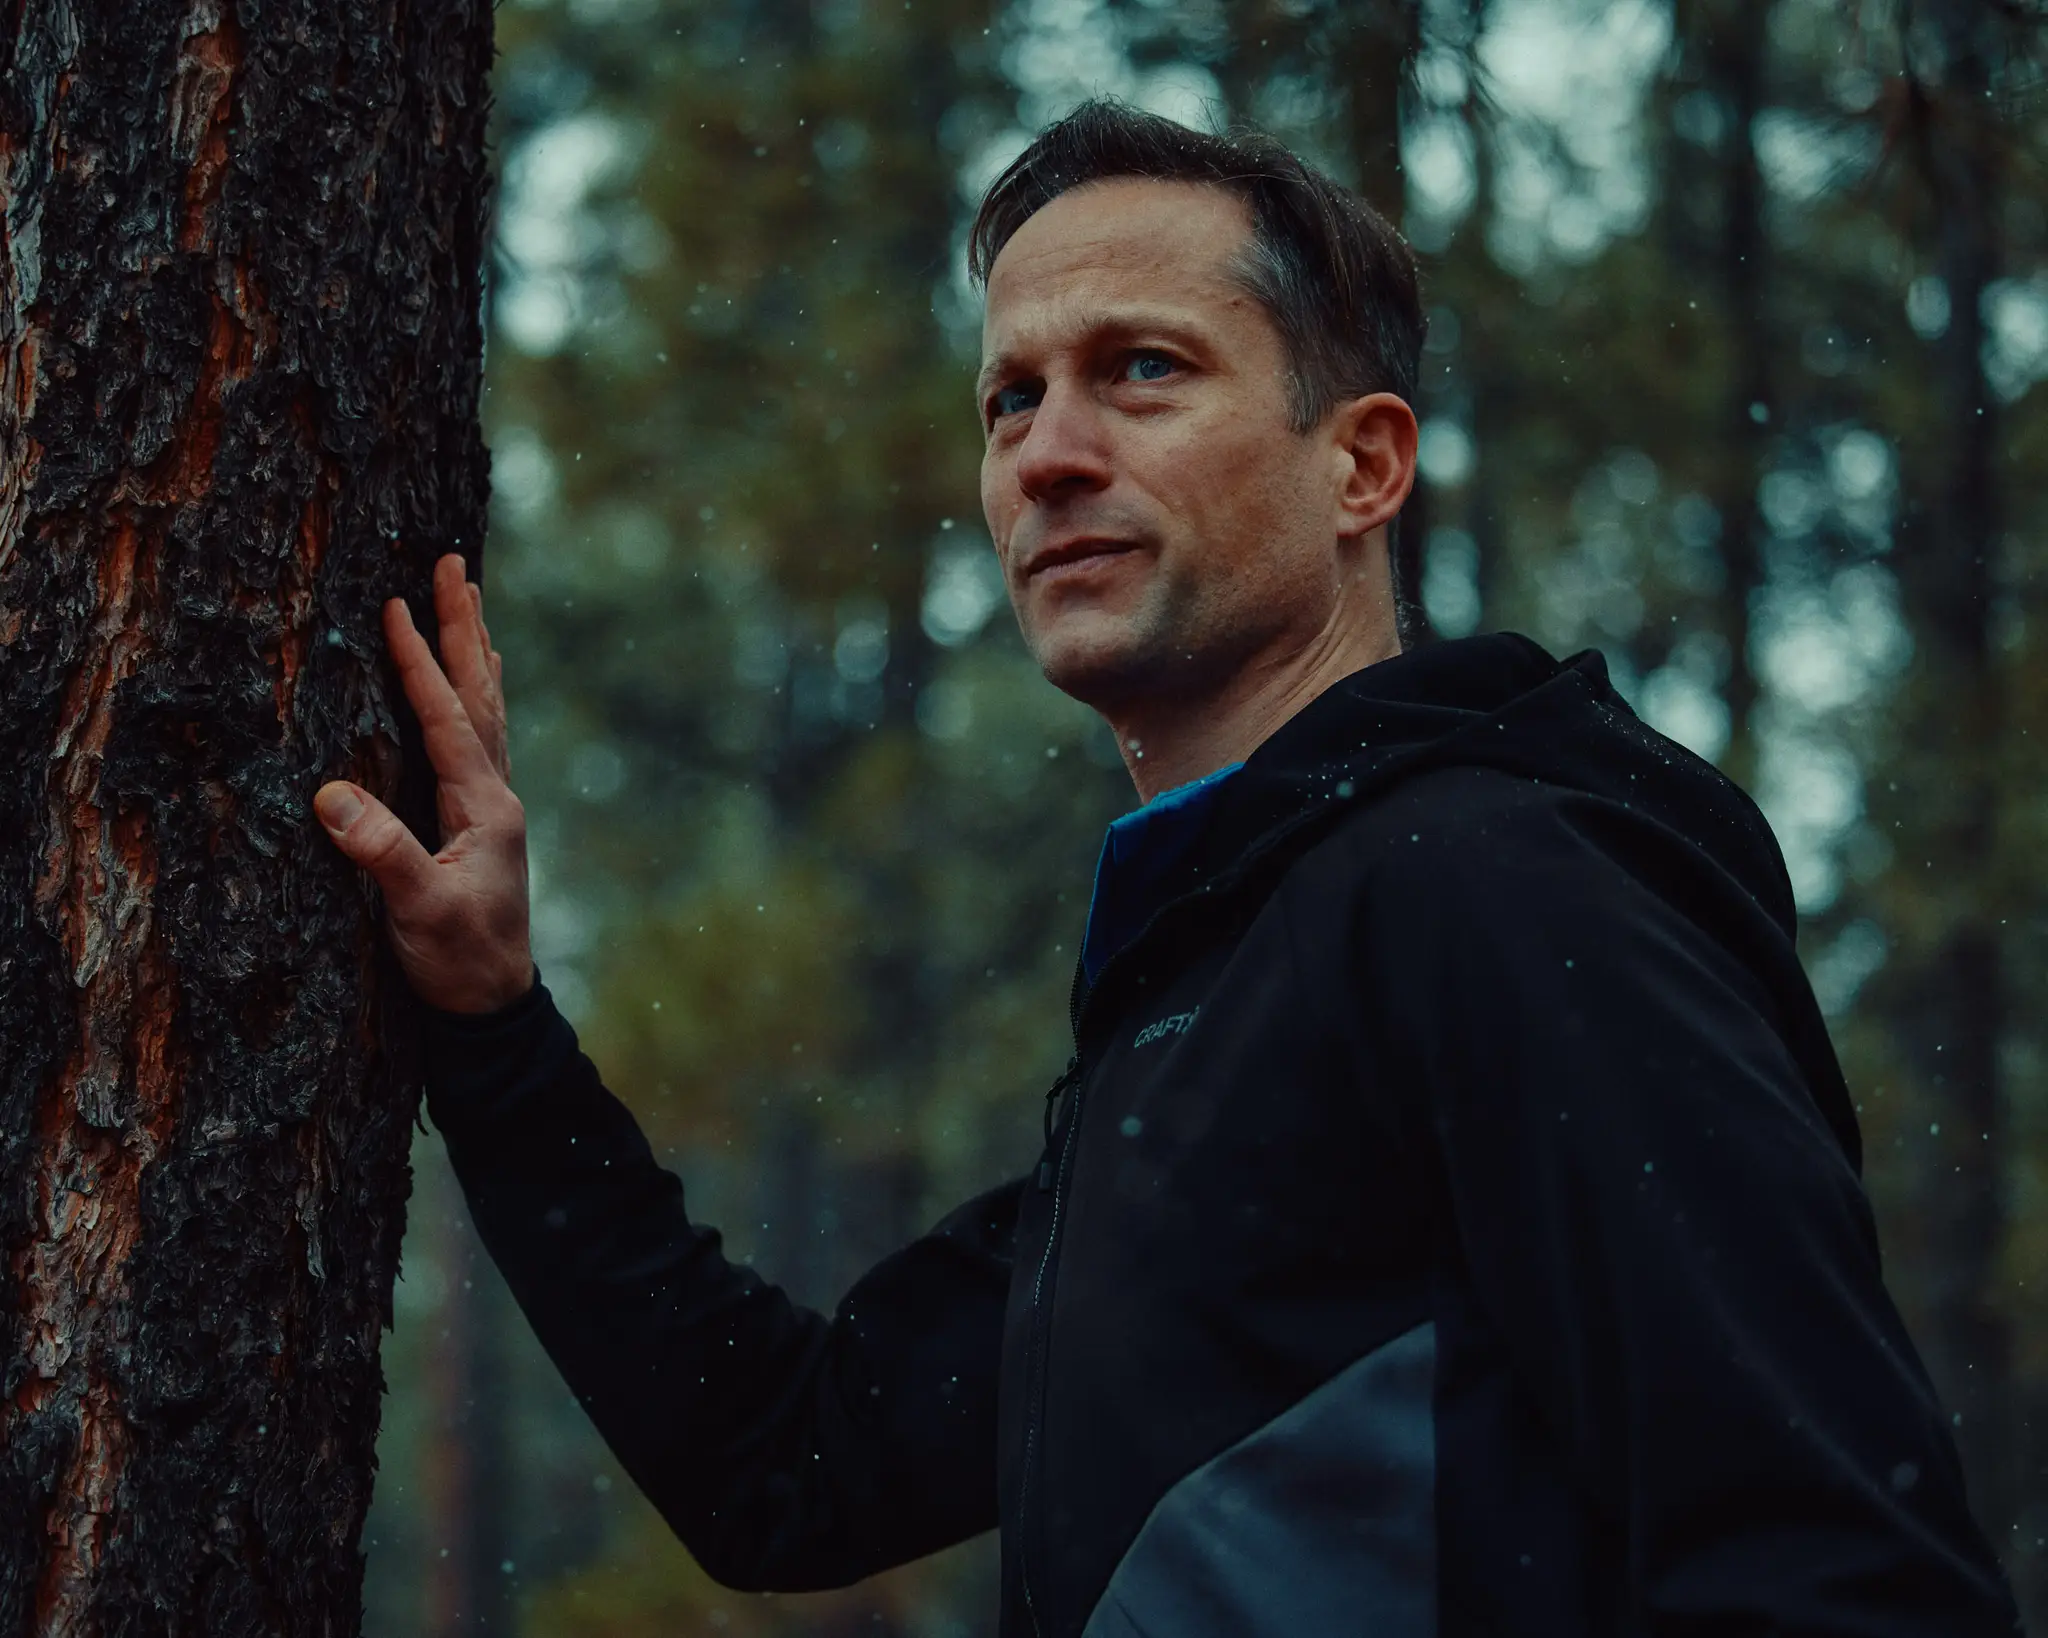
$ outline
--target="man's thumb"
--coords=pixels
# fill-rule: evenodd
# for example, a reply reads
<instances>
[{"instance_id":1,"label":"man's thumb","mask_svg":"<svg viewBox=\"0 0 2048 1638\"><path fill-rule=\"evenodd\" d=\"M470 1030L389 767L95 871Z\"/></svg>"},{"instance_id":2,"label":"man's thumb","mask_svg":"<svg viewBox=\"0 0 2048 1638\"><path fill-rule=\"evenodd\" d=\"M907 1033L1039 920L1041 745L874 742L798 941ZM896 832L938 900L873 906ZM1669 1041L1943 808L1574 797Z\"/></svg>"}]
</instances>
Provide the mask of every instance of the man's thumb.
<instances>
[{"instance_id":1,"label":"man's thumb","mask_svg":"<svg viewBox=\"0 0 2048 1638\"><path fill-rule=\"evenodd\" d=\"M323 786L315 795L314 805L317 816L335 838L340 840L365 811L364 795L354 785L336 781Z\"/></svg>"},{"instance_id":2,"label":"man's thumb","mask_svg":"<svg viewBox=\"0 0 2048 1638\"><path fill-rule=\"evenodd\" d=\"M403 824L375 797L347 781L332 781L321 787L314 797L314 811L339 850L353 863L369 872L386 893L405 894L417 888L431 860Z\"/></svg>"}]
</instances>

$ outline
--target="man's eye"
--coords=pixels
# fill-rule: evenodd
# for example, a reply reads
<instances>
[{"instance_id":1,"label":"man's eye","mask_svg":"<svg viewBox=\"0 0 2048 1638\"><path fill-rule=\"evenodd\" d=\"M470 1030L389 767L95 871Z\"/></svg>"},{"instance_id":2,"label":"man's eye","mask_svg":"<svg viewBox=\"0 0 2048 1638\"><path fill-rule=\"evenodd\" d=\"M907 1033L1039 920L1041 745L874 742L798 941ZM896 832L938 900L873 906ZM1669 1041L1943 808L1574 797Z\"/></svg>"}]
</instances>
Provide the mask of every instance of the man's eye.
<instances>
[{"instance_id":1,"label":"man's eye","mask_svg":"<svg viewBox=\"0 0 2048 1638\"><path fill-rule=\"evenodd\" d=\"M1154 351L1145 351L1132 354L1125 362L1124 375L1126 380L1139 381L1158 381L1167 378L1177 367L1175 360L1168 355Z\"/></svg>"},{"instance_id":2,"label":"man's eye","mask_svg":"<svg viewBox=\"0 0 2048 1638\"><path fill-rule=\"evenodd\" d=\"M992 396L991 402L993 415L1000 416L1017 413L1034 406L1039 396L1038 388L1030 383L1000 387Z\"/></svg>"}]
</instances>

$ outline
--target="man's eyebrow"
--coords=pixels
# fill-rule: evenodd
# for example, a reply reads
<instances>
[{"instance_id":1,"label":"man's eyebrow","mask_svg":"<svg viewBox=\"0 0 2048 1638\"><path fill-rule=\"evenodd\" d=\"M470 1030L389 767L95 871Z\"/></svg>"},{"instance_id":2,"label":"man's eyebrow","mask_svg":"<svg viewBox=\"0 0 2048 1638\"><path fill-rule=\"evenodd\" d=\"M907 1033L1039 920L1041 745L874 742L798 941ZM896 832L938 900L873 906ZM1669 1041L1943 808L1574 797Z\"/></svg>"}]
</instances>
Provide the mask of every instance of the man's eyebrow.
<instances>
[{"instance_id":1,"label":"man's eyebrow","mask_svg":"<svg viewBox=\"0 0 2048 1638\"><path fill-rule=\"evenodd\" d=\"M976 398L978 403L984 400L997 381L1013 373L1017 355L1013 353L1004 353L985 363L976 378Z\"/></svg>"},{"instance_id":2,"label":"man's eyebrow","mask_svg":"<svg viewBox=\"0 0 2048 1638\"><path fill-rule=\"evenodd\" d=\"M1124 309L1086 313L1063 329L1069 336L1078 335L1094 342L1117 342L1152 336L1172 341L1197 352L1205 352L1213 344L1203 327L1167 310ZM983 366L976 379L977 402L983 401L997 382L1016 373L1025 354L1012 349L998 354Z\"/></svg>"}]
</instances>

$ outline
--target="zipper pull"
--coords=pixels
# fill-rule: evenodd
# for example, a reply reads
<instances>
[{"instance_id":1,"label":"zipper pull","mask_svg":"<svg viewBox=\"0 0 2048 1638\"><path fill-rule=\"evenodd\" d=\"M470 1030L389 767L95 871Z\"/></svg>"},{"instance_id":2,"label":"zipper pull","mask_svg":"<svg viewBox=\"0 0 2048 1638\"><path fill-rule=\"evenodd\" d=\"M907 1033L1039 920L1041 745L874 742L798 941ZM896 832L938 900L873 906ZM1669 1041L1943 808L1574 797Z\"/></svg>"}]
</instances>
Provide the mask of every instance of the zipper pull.
<instances>
[{"instance_id":1,"label":"zipper pull","mask_svg":"<svg viewBox=\"0 0 2048 1638\"><path fill-rule=\"evenodd\" d=\"M1051 1192L1053 1185L1054 1168L1051 1153L1056 1108L1061 1095L1079 1077L1080 1057L1077 1049L1070 1057L1065 1069L1046 1094L1043 1125L1045 1153L1038 1167L1037 1186L1039 1192Z\"/></svg>"}]
</instances>

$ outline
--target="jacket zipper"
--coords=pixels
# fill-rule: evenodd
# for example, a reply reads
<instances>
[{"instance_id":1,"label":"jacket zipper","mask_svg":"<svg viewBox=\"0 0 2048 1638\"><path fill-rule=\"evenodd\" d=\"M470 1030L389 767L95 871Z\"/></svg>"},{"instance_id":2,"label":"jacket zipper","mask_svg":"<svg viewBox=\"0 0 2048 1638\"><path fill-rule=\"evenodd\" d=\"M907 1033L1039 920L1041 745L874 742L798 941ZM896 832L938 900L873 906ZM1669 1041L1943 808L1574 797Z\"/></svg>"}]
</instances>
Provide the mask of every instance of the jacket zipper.
<instances>
[{"instance_id":1,"label":"jacket zipper","mask_svg":"<svg viewBox=\"0 0 2048 1638\"><path fill-rule=\"evenodd\" d=\"M1065 1070L1046 1095L1045 1114L1046 1155L1040 1159L1037 1188L1053 1193L1052 1214L1032 1293L1032 1343L1027 1366L1027 1424L1018 1505L1020 1583L1034 1635L1044 1638L1044 1630L1031 1588L1030 1545L1026 1529L1032 1473L1040 1425L1043 1421L1047 1376L1044 1366L1045 1333L1049 1318L1043 1299L1057 1245L1063 1205L1062 1187L1077 1134L1084 1077L1079 1024L1084 1006L1084 964L1077 955L1069 996L1069 1023L1073 1047ZM1071 1094L1065 1114L1066 1136L1056 1159L1051 1153L1056 1107L1063 1092Z\"/></svg>"},{"instance_id":2,"label":"jacket zipper","mask_svg":"<svg viewBox=\"0 0 2048 1638\"><path fill-rule=\"evenodd\" d=\"M1020 1581L1034 1633L1043 1638L1043 1628L1031 1587L1030 1544L1025 1530L1039 1429L1043 1419L1046 1378L1044 1367L1045 1334L1049 1316L1044 1298L1059 1233L1064 1198L1063 1186L1077 1130L1081 1087L1079 1050L1047 1096L1046 1120L1050 1132L1055 1101L1063 1090L1072 1087L1072 1100L1067 1111L1067 1133L1056 1160L1049 1153L1040 1163L1038 1185L1053 1194L1051 1221L1032 1291L1032 1338L1027 1370L1029 1407L1018 1504Z\"/></svg>"},{"instance_id":3,"label":"jacket zipper","mask_svg":"<svg viewBox=\"0 0 2048 1638\"><path fill-rule=\"evenodd\" d=\"M1102 991L1103 980L1141 946L1164 918L1192 901L1218 898L1250 872L1251 867L1300 829L1311 816L1303 816L1273 832L1246 851L1234 866L1202 885L1159 906L1138 931L1107 962L1093 985L1084 985L1085 966L1077 959L1069 997L1070 1028L1074 1045L1067 1067L1046 1096L1046 1144L1050 1152L1055 1105L1062 1092L1071 1090L1071 1101L1065 1113L1066 1135L1058 1156L1041 1158L1036 1185L1053 1196L1051 1220L1032 1291L1032 1340L1027 1362L1027 1423L1018 1505L1020 1584L1035 1638L1046 1638L1031 1583L1031 1546L1027 1530L1028 1504L1040 1427L1044 1419L1049 1373L1046 1367L1047 1295L1058 1245L1066 1185L1078 1133L1085 1082L1080 1027L1089 1001Z\"/></svg>"}]
</instances>

